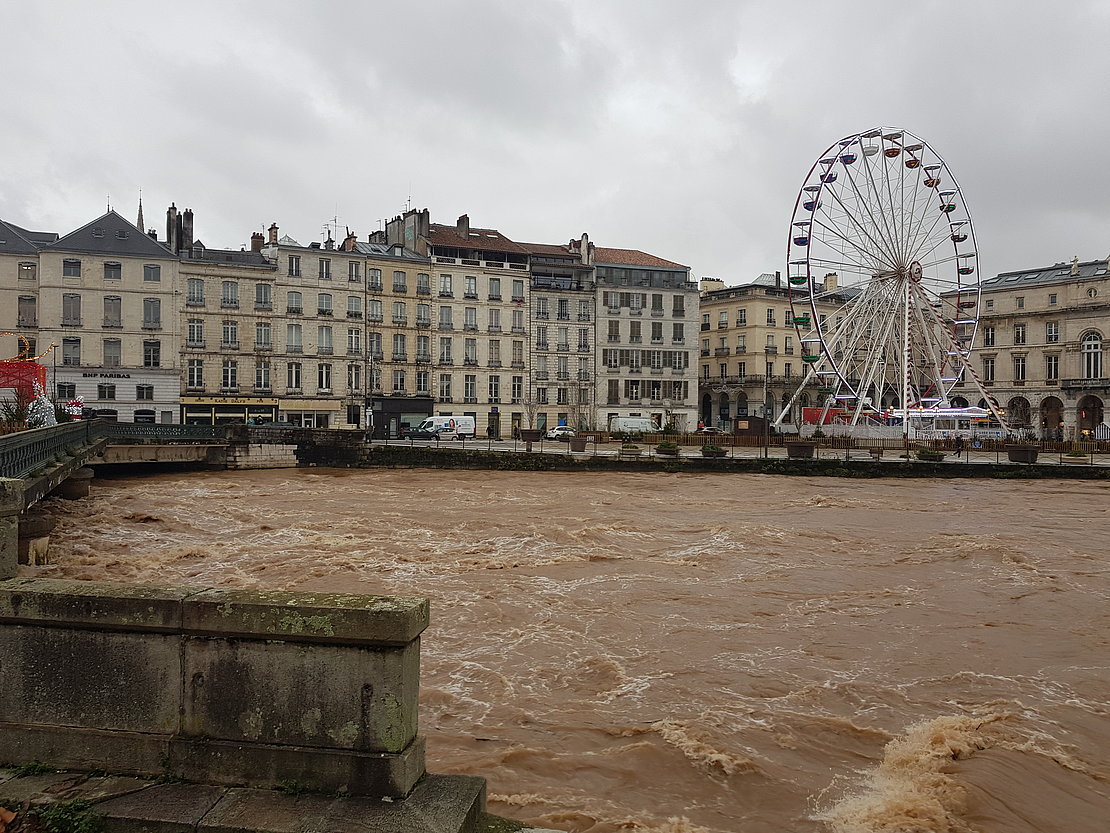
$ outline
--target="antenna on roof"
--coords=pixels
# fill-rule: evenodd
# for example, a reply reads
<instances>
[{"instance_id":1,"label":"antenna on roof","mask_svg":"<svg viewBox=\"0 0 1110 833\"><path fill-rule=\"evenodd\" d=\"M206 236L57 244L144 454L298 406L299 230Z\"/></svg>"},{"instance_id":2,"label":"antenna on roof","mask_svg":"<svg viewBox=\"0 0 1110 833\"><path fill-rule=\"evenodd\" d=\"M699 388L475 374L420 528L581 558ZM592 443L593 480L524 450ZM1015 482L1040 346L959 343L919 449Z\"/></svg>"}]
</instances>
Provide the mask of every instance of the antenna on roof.
<instances>
[{"instance_id":1,"label":"antenna on roof","mask_svg":"<svg viewBox=\"0 0 1110 833\"><path fill-rule=\"evenodd\" d=\"M107 201L107 211L111 212L110 192L109 192L106 197Z\"/></svg>"}]
</instances>

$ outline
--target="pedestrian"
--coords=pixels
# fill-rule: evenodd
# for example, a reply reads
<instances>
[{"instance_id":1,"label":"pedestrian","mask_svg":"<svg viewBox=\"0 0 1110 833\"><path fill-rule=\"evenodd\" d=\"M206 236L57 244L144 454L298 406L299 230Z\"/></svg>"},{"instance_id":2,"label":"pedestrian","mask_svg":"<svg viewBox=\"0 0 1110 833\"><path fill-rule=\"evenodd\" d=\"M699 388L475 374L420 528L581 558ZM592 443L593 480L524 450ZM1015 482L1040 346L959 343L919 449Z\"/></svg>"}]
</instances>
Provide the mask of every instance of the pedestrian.
<instances>
[{"instance_id":1,"label":"pedestrian","mask_svg":"<svg viewBox=\"0 0 1110 833\"><path fill-rule=\"evenodd\" d=\"M955 443L955 452L957 457L961 456L964 450L964 438L961 436L957 436Z\"/></svg>"}]
</instances>

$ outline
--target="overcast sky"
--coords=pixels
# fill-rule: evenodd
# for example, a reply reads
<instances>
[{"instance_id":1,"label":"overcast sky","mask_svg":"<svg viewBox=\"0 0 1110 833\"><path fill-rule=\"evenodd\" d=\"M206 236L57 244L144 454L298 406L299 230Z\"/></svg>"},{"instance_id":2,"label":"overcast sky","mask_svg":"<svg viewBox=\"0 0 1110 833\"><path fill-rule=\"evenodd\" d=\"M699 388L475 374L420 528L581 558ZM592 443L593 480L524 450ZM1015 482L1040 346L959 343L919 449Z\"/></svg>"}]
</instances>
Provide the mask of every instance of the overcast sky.
<instances>
[{"instance_id":1,"label":"overcast sky","mask_svg":"<svg viewBox=\"0 0 1110 833\"><path fill-rule=\"evenodd\" d=\"M878 125L904 127L931 143L958 180L976 225L982 273L1110 256L1110 222L1100 200L1110 198L1110 2L889 2L740 2L656 0L422 0L418 3L221 0L171 3L73 1L0 5L0 67L9 89L0 136L0 218L38 230L70 232L112 207L133 221L141 188L147 225L164 234L166 206L194 209L197 236L209 247L239 247L272 222L303 244L323 238L323 225L336 216L362 238L409 205L429 208L433 222L453 223L461 213L518 241L558 243L587 232L597 245L640 249L691 266L694 277L717 276L734 285L784 267L787 233L797 192L812 163L834 140Z\"/></svg>"}]
</instances>

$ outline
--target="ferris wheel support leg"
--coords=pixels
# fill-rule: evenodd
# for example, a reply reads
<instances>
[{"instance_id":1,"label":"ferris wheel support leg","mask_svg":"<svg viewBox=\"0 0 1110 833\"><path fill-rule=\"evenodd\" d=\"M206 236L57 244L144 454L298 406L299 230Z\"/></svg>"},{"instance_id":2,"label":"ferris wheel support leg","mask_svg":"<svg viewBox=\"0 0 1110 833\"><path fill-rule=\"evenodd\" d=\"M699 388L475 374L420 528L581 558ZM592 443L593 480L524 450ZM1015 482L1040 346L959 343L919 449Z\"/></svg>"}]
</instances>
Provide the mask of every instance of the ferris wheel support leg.
<instances>
[{"instance_id":1,"label":"ferris wheel support leg","mask_svg":"<svg viewBox=\"0 0 1110 833\"><path fill-rule=\"evenodd\" d=\"M772 424L776 429L780 427L787 414L789 413L800 396L805 387L816 375L811 368L807 373L789 401L782 409L778 416Z\"/></svg>"}]
</instances>

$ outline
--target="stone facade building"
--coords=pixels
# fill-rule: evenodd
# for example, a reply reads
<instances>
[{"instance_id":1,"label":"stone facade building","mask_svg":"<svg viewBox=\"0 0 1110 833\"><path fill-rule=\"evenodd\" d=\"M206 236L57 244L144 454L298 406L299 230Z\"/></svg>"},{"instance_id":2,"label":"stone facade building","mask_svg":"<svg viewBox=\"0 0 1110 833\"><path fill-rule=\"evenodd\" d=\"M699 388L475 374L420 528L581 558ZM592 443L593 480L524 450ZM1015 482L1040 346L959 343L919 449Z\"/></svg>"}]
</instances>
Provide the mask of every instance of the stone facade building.
<instances>
[{"instance_id":1,"label":"stone facade building","mask_svg":"<svg viewBox=\"0 0 1110 833\"><path fill-rule=\"evenodd\" d=\"M177 422L178 416L181 347L177 313L178 263L175 253L112 210L67 235L28 231L0 221L0 288L13 303L0 305L0 330L20 334L47 369L48 386L57 398L65 400L83 397L87 411L129 422ZM12 338L5 359L19 352Z\"/></svg>"},{"instance_id":2,"label":"stone facade building","mask_svg":"<svg viewBox=\"0 0 1110 833\"><path fill-rule=\"evenodd\" d=\"M1049 438L1110 437L1110 429L1106 428L1104 404L1110 393L1110 376L1104 354L1110 331L1110 264L1107 260L1080 262L1076 259L1069 263L1003 273L983 281L974 356L983 385L989 388L1003 408L1011 428ZM956 395L953 405L977 405L980 398L969 380L956 390L969 389L967 396Z\"/></svg>"},{"instance_id":3,"label":"stone facade building","mask_svg":"<svg viewBox=\"0 0 1110 833\"><path fill-rule=\"evenodd\" d=\"M778 273L762 275L751 283L727 288L718 280L709 279L701 281L699 365L699 418L704 424L730 429L735 420L750 416L775 419L797 391L805 376L805 367L800 358L802 352L794 325L788 283ZM836 275L829 275L818 291L822 294L817 308L826 310L823 314L835 319L847 298L837 290ZM815 381L799 396L797 407L815 406L820 402ZM801 414L792 414L788 422Z\"/></svg>"}]
</instances>

